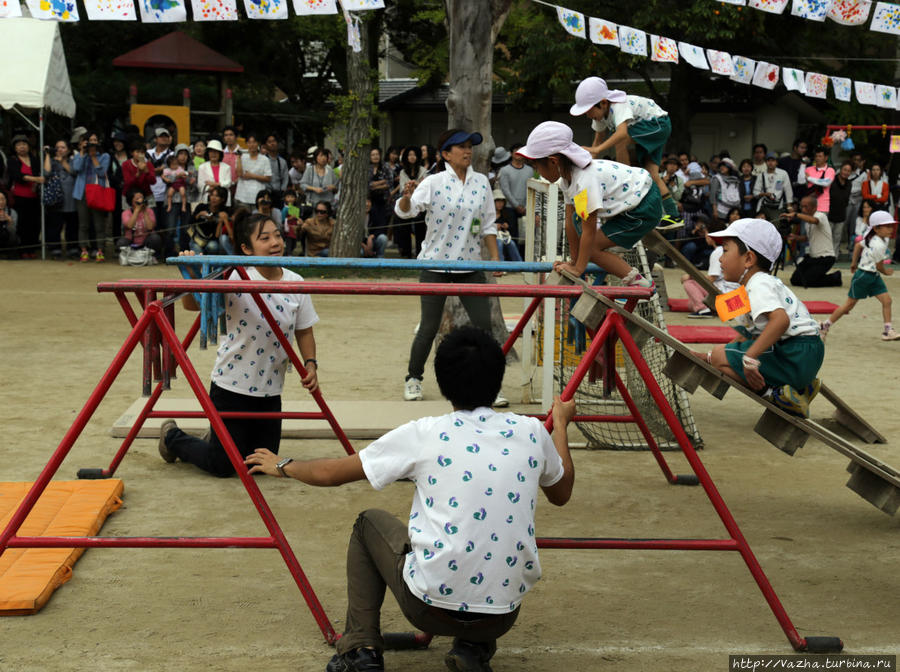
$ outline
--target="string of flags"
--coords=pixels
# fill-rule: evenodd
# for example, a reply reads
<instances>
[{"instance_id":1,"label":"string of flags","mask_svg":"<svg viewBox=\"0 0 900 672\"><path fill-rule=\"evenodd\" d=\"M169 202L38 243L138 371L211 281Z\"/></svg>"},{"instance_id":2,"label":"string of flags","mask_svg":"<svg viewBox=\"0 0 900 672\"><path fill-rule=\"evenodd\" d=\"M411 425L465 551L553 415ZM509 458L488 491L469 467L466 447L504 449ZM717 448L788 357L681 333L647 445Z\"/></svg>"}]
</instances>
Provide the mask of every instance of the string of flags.
<instances>
[{"instance_id":1,"label":"string of flags","mask_svg":"<svg viewBox=\"0 0 900 672\"><path fill-rule=\"evenodd\" d=\"M188 21L187 0L82 0L89 21L136 21L139 15L141 21L147 23L169 23ZM81 20L76 2L72 0L24 0L32 18L65 22L76 22ZM240 19L237 0L189 0L193 21L235 21ZM242 0L243 9L248 19L278 20L288 18L288 0ZM348 26L348 40L355 51L359 41L358 18L351 16L348 12L384 9L384 0L339 0ZM289 0L297 16L338 14L338 0ZM0 0L0 18L15 18L23 16L20 0Z\"/></svg>"},{"instance_id":2,"label":"string of flags","mask_svg":"<svg viewBox=\"0 0 900 672\"><path fill-rule=\"evenodd\" d=\"M573 36L591 40L594 44L615 46L625 53L665 63L678 63L680 59L697 68L728 77L733 81L772 90L781 82L788 91L794 91L811 98L826 99L830 80L834 99L850 103L853 93L859 103L889 109L900 109L900 92L894 87L785 67L687 43L595 17L587 17L582 13L538 0L533 1L556 8L558 20L567 32ZM827 18L844 25L860 25L869 18L871 5L875 5L870 29L900 36L900 5L866 0L793 0L792 15L822 22ZM718 0L733 5L746 5L759 10L781 14L791 0Z\"/></svg>"}]
</instances>

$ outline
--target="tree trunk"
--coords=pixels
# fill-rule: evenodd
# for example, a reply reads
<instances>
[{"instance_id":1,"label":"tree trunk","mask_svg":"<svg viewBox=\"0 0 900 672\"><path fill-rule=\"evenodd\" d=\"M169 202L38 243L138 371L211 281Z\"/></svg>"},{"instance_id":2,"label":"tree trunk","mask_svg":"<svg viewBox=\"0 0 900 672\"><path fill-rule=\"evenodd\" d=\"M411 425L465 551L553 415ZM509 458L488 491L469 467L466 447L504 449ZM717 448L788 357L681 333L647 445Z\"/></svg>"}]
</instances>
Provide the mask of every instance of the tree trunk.
<instances>
[{"instance_id":1,"label":"tree trunk","mask_svg":"<svg viewBox=\"0 0 900 672\"><path fill-rule=\"evenodd\" d=\"M696 108L694 104L696 100L694 92L695 88L691 86L691 74L687 65L678 65L671 68L671 80L666 109L672 122L672 131L669 142L669 151L690 151L691 143L691 136L689 126L690 121Z\"/></svg>"},{"instance_id":2,"label":"tree trunk","mask_svg":"<svg viewBox=\"0 0 900 672\"><path fill-rule=\"evenodd\" d=\"M493 62L493 44L510 10L511 0L445 0L449 39L449 92L447 101L448 127L458 127L470 132L477 131L483 135L485 141L474 149L473 168L480 172L487 173L490 167L489 160L494 148L491 123Z\"/></svg>"},{"instance_id":3,"label":"tree trunk","mask_svg":"<svg viewBox=\"0 0 900 672\"><path fill-rule=\"evenodd\" d=\"M364 236L364 226L365 200L368 193L368 182L369 148L373 123L372 114L374 88L369 49L369 22L363 22L360 31L361 51L356 52L347 47L348 106L346 119L336 121L343 122L346 129L345 157L341 177L341 197L337 214L337 223L332 237L330 253L332 257L359 257L361 244Z\"/></svg>"}]
</instances>

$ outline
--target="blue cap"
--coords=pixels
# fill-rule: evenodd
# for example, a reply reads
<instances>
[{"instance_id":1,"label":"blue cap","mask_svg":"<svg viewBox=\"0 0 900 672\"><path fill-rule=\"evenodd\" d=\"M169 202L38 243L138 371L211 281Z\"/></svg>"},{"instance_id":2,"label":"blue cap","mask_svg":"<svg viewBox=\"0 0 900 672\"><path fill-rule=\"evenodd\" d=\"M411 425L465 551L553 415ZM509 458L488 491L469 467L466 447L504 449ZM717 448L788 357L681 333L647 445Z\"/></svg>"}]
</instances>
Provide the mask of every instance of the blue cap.
<instances>
[{"instance_id":1,"label":"blue cap","mask_svg":"<svg viewBox=\"0 0 900 672\"><path fill-rule=\"evenodd\" d=\"M441 147L440 152L445 151L455 145L460 145L471 140L473 146L476 145L481 144L483 140L483 136L479 132L467 133L463 131L458 131L449 137Z\"/></svg>"}]
</instances>

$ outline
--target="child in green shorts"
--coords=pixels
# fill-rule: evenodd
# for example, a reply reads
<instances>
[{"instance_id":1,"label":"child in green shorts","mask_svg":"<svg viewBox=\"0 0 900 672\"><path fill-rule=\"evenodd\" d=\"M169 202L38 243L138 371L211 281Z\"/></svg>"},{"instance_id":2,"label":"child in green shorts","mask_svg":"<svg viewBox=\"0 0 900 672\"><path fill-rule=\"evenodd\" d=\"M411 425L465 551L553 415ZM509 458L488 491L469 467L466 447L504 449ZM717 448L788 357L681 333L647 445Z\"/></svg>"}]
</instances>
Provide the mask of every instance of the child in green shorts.
<instances>
[{"instance_id":1,"label":"child in green shorts","mask_svg":"<svg viewBox=\"0 0 900 672\"><path fill-rule=\"evenodd\" d=\"M897 222L887 211L876 211L869 217L869 227L855 246L851 268L855 272L851 282L847 301L833 312L820 326L823 340L834 322L850 312L859 300L873 296L882 304L884 327L881 337L884 341L900 340L900 334L891 327L891 299L884 282L878 274L893 275L893 269L885 267L884 262L889 256L887 242Z\"/></svg>"},{"instance_id":2,"label":"child in green shorts","mask_svg":"<svg viewBox=\"0 0 900 672\"><path fill-rule=\"evenodd\" d=\"M802 417L809 417L809 404L818 392L820 384L817 375L824 358L824 345L819 336L819 328L805 306L783 282L768 273L781 254L783 243L781 236L773 224L765 220L744 218L737 220L724 230L709 235L722 242L724 250L720 260L722 275L727 281L740 283L746 292L746 311L735 318L739 322L737 339L731 343L717 346L707 354L707 361L727 375L756 391L786 412Z\"/></svg>"},{"instance_id":3,"label":"child in green shorts","mask_svg":"<svg viewBox=\"0 0 900 672\"><path fill-rule=\"evenodd\" d=\"M638 164L648 171L661 194L664 214L657 228L664 229L677 228L683 225L677 206L659 172L662 159L662 153L671 133L671 123L667 112L657 105L651 98L629 95L619 90L610 90L604 80L598 77L588 77L577 86L574 103L569 112L574 116L586 115L592 122L592 128L595 132L592 146L587 148L593 157L598 158L606 151L614 147L617 161L629 165L628 145L631 141L635 143Z\"/></svg>"},{"instance_id":4,"label":"child in green shorts","mask_svg":"<svg viewBox=\"0 0 900 672\"><path fill-rule=\"evenodd\" d=\"M574 143L572 129L559 122L548 121L540 124L530 133L527 143L516 152L529 160L541 176L551 182L559 182L565 197L565 223L572 261L554 263L554 270L565 270L578 275L583 274L589 262L594 262L608 272L622 279L624 285L655 288L652 280L644 277L619 256L606 250L615 246L630 249L659 223L661 213L660 194L648 171L612 161L593 160L587 150Z\"/></svg>"}]
</instances>

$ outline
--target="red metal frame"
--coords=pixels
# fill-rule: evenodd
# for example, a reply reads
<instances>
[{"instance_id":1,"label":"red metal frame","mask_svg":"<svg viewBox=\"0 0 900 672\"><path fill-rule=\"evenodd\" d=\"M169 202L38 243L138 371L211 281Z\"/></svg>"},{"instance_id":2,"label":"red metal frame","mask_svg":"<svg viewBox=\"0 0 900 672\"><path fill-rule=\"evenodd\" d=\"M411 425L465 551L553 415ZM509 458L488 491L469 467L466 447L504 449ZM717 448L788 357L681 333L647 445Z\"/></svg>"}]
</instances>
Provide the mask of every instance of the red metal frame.
<instances>
[{"instance_id":1,"label":"red metal frame","mask_svg":"<svg viewBox=\"0 0 900 672\"><path fill-rule=\"evenodd\" d=\"M342 283L336 282L273 283L248 281L242 268L237 269L245 280L126 281L100 284L97 290L114 292L132 328L103 377L0 536L0 554L7 548L65 547L278 548L327 642L332 643L338 638L261 491L243 466L240 454L224 424L224 417L256 417L260 414L218 413L185 351L199 330L199 315L182 343L174 332L173 295L178 292L250 292L299 373L304 365L276 324L259 293L418 295L436 294L533 297L503 348L507 353L543 298L570 298L581 294L580 286L524 286L502 285ZM23 537L15 535L139 342L144 346L143 384L149 398L104 476L113 475L147 417L207 417L268 530L269 537L209 537L187 538ZM802 638L792 623L634 341L619 313L610 309L592 336L592 341L560 397L570 399L583 380L601 362L606 386L616 385L629 410L630 416L581 415L579 419L607 422L633 422L638 425L667 481L672 484L689 483L696 477L730 536L726 539L538 538L540 548L738 551L794 649L801 651L838 651L843 644L836 638ZM616 339L622 343L693 470L694 476L677 476L671 470L613 364ZM204 411L161 414L152 409L178 365ZM318 391L313 394L322 412L264 414L309 419L327 419L349 454L354 451ZM650 293L642 288L597 287L606 297L625 300L628 311ZM124 294L133 290L145 311L138 318ZM429 634L415 635L415 643L428 645ZM164 302L156 300L158 290L168 296ZM158 383L151 393L149 380L155 377ZM552 429L552 415L545 418L547 429Z\"/></svg>"}]
</instances>

